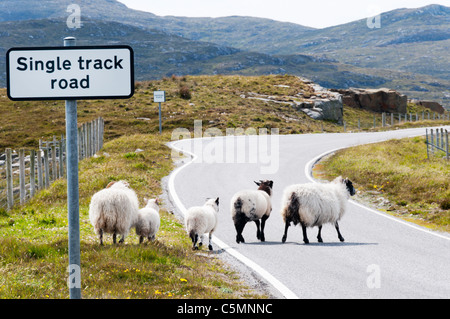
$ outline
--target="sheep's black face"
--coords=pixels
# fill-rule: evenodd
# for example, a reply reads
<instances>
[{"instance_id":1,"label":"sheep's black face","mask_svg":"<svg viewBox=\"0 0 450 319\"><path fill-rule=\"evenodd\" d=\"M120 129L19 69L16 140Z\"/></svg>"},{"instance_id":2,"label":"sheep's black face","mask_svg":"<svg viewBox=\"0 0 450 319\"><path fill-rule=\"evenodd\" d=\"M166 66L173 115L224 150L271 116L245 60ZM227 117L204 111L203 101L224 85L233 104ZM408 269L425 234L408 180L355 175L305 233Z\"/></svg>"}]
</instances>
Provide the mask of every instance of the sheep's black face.
<instances>
[{"instance_id":1,"label":"sheep's black face","mask_svg":"<svg viewBox=\"0 0 450 319\"><path fill-rule=\"evenodd\" d=\"M259 186L258 190L262 190L269 194L270 197L272 193L273 183L273 181L269 180L263 180L265 181L260 180L260 182L256 182L255 180L255 184Z\"/></svg>"},{"instance_id":2,"label":"sheep's black face","mask_svg":"<svg viewBox=\"0 0 450 319\"><path fill-rule=\"evenodd\" d=\"M353 196L356 194L356 191L352 183L349 179L346 178L344 181L346 185L346 187L350 195Z\"/></svg>"}]
</instances>

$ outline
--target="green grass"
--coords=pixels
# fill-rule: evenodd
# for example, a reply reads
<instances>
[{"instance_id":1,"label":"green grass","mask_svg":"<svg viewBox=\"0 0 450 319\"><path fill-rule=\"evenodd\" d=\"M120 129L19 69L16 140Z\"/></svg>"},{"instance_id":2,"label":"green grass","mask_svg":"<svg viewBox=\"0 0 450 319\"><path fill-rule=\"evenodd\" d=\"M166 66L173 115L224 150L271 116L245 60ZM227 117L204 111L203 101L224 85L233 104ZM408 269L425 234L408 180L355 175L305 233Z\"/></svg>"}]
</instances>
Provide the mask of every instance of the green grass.
<instances>
[{"instance_id":1,"label":"green grass","mask_svg":"<svg viewBox=\"0 0 450 319\"><path fill-rule=\"evenodd\" d=\"M132 230L124 245L113 245L111 235L105 235L105 246L100 246L88 217L90 197L97 191L103 188L112 180L126 179L137 193L142 205L144 196L155 197L161 193L161 178L169 174L173 168L169 149L165 144L170 138L169 134L162 135L137 134L118 138L106 143L100 157L83 160L80 164L80 223L82 294L83 298L265 298L264 294L252 291L219 259L207 252L199 253L192 252L190 240L185 232L184 226L171 212L161 211L161 225L156 241L139 245L137 237ZM10 211L2 211L0 215L0 298L68 298L67 277L68 253L66 191L66 180L55 181L50 188L41 192L25 205ZM143 149L140 153L133 152L138 148Z\"/></svg>"},{"instance_id":2,"label":"green grass","mask_svg":"<svg viewBox=\"0 0 450 319\"><path fill-rule=\"evenodd\" d=\"M194 120L203 120L203 129L214 127L224 132L228 127L250 128L278 128L281 134L316 132L341 132L343 128L333 123L312 120L301 112L297 112L288 104L271 103L241 97L250 92L276 96L287 101L296 93L312 94L297 77L291 76L195 76L173 77L155 81L137 82L135 96L128 100L98 100L78 102L78 123L84 123L100 116L105 119L105 144L98 156L83 160L80 164L79 175L82 287L82 297L90 298L263 298L268 296L251 290L221 261L205 251L198 253L191 251L191 244L182 224L171 212L161 211L161 228L155 242L139 245L137 236L131 232L124 245L113 246L110 235L105 237L106 247L100 247L88 218L88 208L91 196L114 180L127 180L140 199L158 197L162 192L161 180L173 170L171 151L165 144L170 141L172 131L177 128L186 128L193 132ZM49 189L43 190L23 206L18 206L11 211L0 209L0 298L68 298L67 277L67 232L66 181L61 179L54 182ZM50 139L65 132L64 103L60 101L14 102L6 99L6 93L3 88L0 92L0 109L2 116L0 123L0 148L37 147L39 138ZM167 101L162 104L163 116L163 135L158 134L158 105L152 102L154 90L165 90ZM359 117L373 118L373 112L345 109L344 117L349 123ZM190 92L190 99L179 97L182 86ZM353 123L348 128L357 127Z\"/></svg>"},{"instance_id":3,"label":"green grass","mask_svg":"<svg viewBox=\"0 0 450 319\"><path fill-rule=\"evenodd\" d=\"M425 141L423 137L405 139L396 139L385 142L354 147L339 151L332 156L322 161L315 170L318 177L330 179L339 175L349 177L355 184L356 188L364 194L369 194L372 199L383 197L389 200L390 204L384 208L397 215L408 218L430 227L450 232L450 163L441 157L435 156L428 160L427 157Z\"/></svg>"}]
</instances>

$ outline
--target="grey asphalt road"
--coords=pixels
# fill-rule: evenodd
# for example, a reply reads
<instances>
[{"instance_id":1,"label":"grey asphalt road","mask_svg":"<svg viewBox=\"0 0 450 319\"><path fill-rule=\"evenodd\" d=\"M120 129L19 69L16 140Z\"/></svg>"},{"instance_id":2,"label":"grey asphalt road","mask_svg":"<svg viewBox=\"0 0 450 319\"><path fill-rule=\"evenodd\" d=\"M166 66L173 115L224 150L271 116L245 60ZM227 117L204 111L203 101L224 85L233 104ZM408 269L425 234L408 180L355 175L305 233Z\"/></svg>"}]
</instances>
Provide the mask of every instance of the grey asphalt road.
<instances>
[{"instance_id":1,"label":"grey asphalt road","mask_svg":"<svg viewBox=\"0 0 450 319\"><path fill-rule=\"evenodd\" d=\"M311 134L279 136L269 142L266 136L213 138L190 140L181 140L172 144L177 148L195 154L193 158L185 160L186 165L179 168L172 177L171 196L177 198L178 206L190 207L203 204L207 197L220 197L219 224L215 234L222 244L259 267L288 292L283 296L292 298L450 298L450 234L433 232L350 201L346 214L340 222L340 230L346 242L340 243L333 225L324 225L322 232L323 244L316 241L317 228L308 228L309 245L303 244L301 227L290 227L286 243L281 243L284 227L280 213L282 190L290 184L310 182L308 166L319 156L334 149L396 138L424 135L425 128L374 133ZM270 179L274 181L272 202L273 210L266 224L265 235L266 241L262 243L256 239L256 225L248 222L243 233L246 243L237 244L235 240L236 234L230 213L230 200L234 193L243 189L257 189L253 180Z\"/></svg>"}]
</instances>

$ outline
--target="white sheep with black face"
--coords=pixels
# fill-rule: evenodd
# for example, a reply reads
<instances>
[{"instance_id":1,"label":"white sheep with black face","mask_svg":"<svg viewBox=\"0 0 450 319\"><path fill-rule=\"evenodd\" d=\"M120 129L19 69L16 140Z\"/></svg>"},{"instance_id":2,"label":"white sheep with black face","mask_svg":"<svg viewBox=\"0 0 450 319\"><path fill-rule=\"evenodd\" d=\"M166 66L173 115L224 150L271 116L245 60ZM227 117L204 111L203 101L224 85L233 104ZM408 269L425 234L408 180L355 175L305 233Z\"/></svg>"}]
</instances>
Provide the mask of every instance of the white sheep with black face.
<instances>
[{"instance_id":1,"label":"white sheep with black face","mask_svg":"<svg viewBox=\"0 0 450 319\"><path fill-rule=\"evenodd\" d=\"M140 209L139 209L135 225L136 234L139 236L139 243L143 242L144 238L148 238L149 241L154 240L158 231L160 226L160 222L159 207L160 202L158 198L148 200L144 198L145 203L146 201L146 206Z\"/></svg>"},{"instance_id":2,"label":"white sheep with black face","mask_svg":"<svg viewBox=\"0 0 450 319\"><path fill-rule=\"evenodd\" d=\"M271 199L272 193L273 181L266 180L254 183L259 186L257 190L244 190L237 193L231 198L231 214L237 232L236 241L238 244L245 241L242 235L243 230L247 222L254 221L257 227L257 238L263 242L265 241L264 229L266 220L268 219L272 210Z\"/></svg>"},{"instance_id":3,"label":"white sheep with black face","mask_svg":"<svg viewBox=\"0 0 450 319\"><path fill-rule=\"evenodd\" d=\"M94 227L94 231L98 234L101 246L103 243L103 233L109 233L113 234L113 242L116 243L116 234L123 236L118 243L123 243L125 238L128 234L131 227L135 224L139 208L139 204L137 196L126 181L110 182L106 188L94 194L91 199L89 210L89 218L91 223Z\"/></svg>"},{"instance_id":4,"label":"white sheep with black face","mask_svg":"<svg viewBox=\"0 0 450 319\"><path fill-rule=\"evenodd\" d=\"M339 230L338 222L344 214L349 197L355 195L355 190L351 181L346 178L339 177L329 183L321 184L312 183L292 185L286 188L283 195L281 215L285 224L285 231L282 240L283 244L287 238L287 232L291 222L295 225L300 223L302 227L304 243L309 244L306 231L307 227L319 226L319 229L317 238L319 242L323 242L321 235L322 225L328 223L334 224L337 231L339 240L343 243L344 239Z\"/></svg>"},{"instance_id":5,"label":"white sheep with black face","mask_svg":"<svg viewBox=\"0 0 450 319\"><path fill-rule=\"evenodd\" d=\"M212 235L216 228L218 223L219 201L218 197L215 199L208 199L203 206L198 206L192 207L188 209L185 215L185 223L187 232L191 239L193 243L193 249L198 250L197 243L200 235L201 239L200 244L201 247L203 240L203 235L207 233L209 234L209 244L208 246L209 250L213 250L212 243Z\"/></svg>"}]
</instances>

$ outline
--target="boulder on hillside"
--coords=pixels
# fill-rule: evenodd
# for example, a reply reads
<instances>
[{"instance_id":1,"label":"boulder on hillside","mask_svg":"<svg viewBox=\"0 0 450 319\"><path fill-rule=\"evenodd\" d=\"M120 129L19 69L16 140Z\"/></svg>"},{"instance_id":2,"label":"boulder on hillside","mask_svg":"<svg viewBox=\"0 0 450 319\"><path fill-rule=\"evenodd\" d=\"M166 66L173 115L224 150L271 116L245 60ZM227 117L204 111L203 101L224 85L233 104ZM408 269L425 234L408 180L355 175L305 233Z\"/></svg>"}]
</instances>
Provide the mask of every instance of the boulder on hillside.
<instances>
[{"instance_id":1,"label":"boulder on hillside","mask_svg":"<svg viewBox=\"0 0 450 319\"><path fill-rule=\"evenodd\" d=\"M406 113L407 109L407 96L400 93L394 90L385 88L375 89L371 89L351 88L349 89L341 89L333 90L342 94L342 100L344 104L350 107L358 108L380 113L384 112L391 113Z\"/></svg>"},{"instance_id":2,"label":"boulder on hillside","mask_svg":"<svg viewBox=\"0 0 450 319\"><path fill-rule=\"evenodd\" d=\"M294 102L293 106L298 110L303 112L312 118L318 120L328 120L333 121L341 125L343 124L343 102L341 94L326 89L312 82L307 82L307 80L304 80L305 84L306 84L312 88L314 92L310 98L306 99L302 102Z\"/></svg>"},{"instance_id":3,"label":"boulder on hillside","mask_svg":"<svg viewBox=\"0 0 450 319\"><path fill-rule=\"evenodd\" d=\"M420 106L422 106L429 109L434 112L441 114L445 114L445 110L442 106L442 105L437 102L431 101L430 101L411 100L410 101L410 102Z\"/></svg>"}]
</instances>

